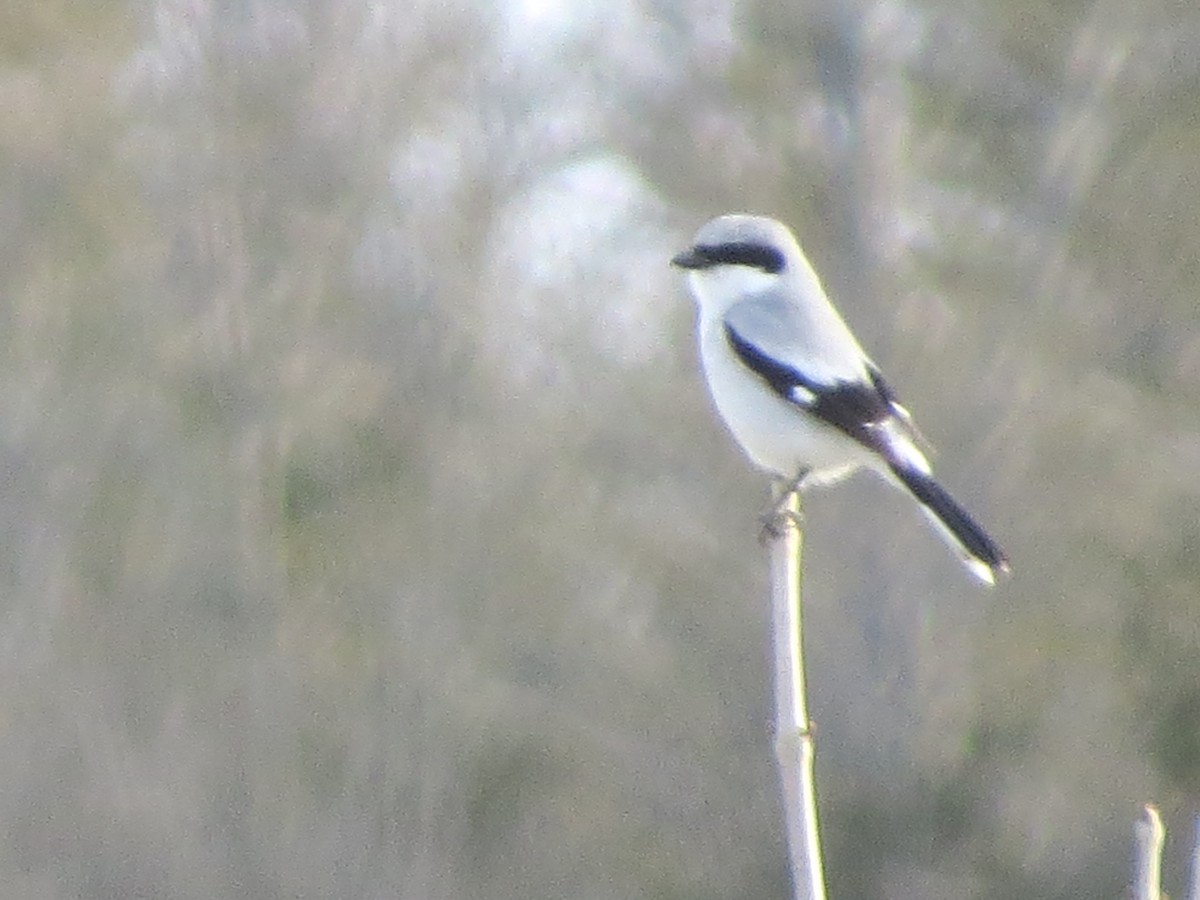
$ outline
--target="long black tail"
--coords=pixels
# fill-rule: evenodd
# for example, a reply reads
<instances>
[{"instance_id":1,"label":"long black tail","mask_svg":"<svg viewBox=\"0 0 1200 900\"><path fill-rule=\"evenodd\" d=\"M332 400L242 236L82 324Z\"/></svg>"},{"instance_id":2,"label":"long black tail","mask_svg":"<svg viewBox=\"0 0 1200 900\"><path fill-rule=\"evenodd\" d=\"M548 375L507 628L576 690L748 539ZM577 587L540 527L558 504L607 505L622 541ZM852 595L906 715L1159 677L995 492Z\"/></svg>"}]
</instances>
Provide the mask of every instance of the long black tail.
<instances>
[{"instance_id":1,"label":"long black tail","mask_svg":"<svg viewBox=\"0 0 1200 900\"><path fill-rule=\"evenodd\" d=\"M925 472L892 464L891 470L901 483L910 490L922 506L923 510L961 557L972 573L988 584L994 584L998 577L1009 572L1008 558L1001 549L958 503Z\"/></svg>"}]
</instances>

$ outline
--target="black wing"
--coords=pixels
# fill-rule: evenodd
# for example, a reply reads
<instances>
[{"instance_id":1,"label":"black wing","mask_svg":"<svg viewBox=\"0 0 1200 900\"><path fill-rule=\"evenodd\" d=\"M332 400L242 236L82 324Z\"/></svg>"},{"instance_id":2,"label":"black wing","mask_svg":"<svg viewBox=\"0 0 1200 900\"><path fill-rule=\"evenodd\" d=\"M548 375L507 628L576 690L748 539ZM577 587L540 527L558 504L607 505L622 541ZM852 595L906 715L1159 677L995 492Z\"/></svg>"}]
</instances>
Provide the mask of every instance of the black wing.
<instances>
[{"instance_id":1,"label":"black wing","mask_svg":"<svg viewBox=\"0 0 1200 900\"><path fill-rule=\"evenodd\" d=\"M877 371L870 367L871 382L838 382L831 384L815 381L794 367L770 355L737 331L730 323L726 322L724 327L730 345L743 363L765 381L770 388L784 400L811 413L870 449L888 456L886 435L879 427L897 416L895 397Z\"/></svg>"}]
</instances>

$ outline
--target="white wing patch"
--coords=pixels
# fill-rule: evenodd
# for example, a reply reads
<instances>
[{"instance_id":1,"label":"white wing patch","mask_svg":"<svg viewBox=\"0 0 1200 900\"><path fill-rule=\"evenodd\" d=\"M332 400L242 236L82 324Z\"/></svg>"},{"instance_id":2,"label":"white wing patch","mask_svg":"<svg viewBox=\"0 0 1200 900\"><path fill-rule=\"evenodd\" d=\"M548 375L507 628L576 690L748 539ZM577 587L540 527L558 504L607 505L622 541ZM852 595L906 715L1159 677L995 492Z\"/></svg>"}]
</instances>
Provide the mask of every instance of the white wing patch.
<instances>
[{"instance_id":1,"label":"white wing patch","mask_svg":"<svg viewBox=\"0 0 1200 900\"><path fill-rule=\"evenodd\" d=\"M797 384L791 387L789 392L791 399L799 405L806 407L810 407L816 399L816 393L810 389L802 385Z\"/></svg>"}]
</instances>

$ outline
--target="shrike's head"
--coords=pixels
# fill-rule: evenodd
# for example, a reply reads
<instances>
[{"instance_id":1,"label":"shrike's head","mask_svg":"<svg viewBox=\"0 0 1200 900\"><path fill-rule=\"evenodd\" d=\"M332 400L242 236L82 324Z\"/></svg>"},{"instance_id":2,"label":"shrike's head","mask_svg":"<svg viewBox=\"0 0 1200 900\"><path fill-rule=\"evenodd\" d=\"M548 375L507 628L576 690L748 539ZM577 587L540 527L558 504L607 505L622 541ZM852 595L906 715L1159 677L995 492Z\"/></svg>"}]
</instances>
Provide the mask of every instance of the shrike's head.
<instances>
[{"instance_id":1,"label":"shrike's head","mask_svg":"<svg viewBox=\"0 0 1200 900\"><path fill-rule=\"evenodd\" d=\"M698 306L698 342L705 378L718 411L752 462L795 484L829 482L863 465L872 468L908 490L971 570L988 584L1009 569L1006 556L984 530L936 483L911 418L834 308L789 229L771 218L731 214L708 221L696 234L693 245L671 261L688 272L689 286Z\"/></svg>"},{"instance_id":2,"label":"shrike's head","mask_svg":"<svg viewBox=\"0 0 1200 900\"><path fill-rule=\"evenodd\" d=\"M787 283L803 288L817 284L815 275L791 231L782 223L768 217L734 214L719 217L707 222L697 233L691 247L675 256L671 263L689 271L689 283L694 297L704 312L719 313L743 297Z\"/></svg>"}]
</instances>

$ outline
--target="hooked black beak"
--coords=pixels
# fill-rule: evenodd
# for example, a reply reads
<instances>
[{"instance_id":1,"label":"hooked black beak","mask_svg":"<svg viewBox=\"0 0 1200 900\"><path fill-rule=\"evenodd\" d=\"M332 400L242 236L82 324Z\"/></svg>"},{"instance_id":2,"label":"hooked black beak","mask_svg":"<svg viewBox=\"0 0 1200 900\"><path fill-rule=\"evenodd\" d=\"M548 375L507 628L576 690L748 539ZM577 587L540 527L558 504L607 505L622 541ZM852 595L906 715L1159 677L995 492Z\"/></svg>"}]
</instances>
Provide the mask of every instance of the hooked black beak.
<instances>
[{"instance_id":1,"label":"hooked black beak","mask_svg":"<svg viewBox=\"0 0 1200 900\"><path fill-rule=\"evenodd\" d=\"M706 256L700 253L695 246L679 253L671 259L671 263L675 266L686 269L698 269L706 267L711 263Z\"/></svg>"}]
</instances>

